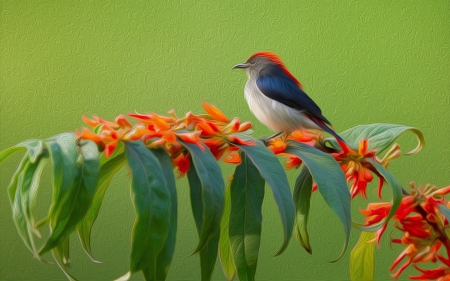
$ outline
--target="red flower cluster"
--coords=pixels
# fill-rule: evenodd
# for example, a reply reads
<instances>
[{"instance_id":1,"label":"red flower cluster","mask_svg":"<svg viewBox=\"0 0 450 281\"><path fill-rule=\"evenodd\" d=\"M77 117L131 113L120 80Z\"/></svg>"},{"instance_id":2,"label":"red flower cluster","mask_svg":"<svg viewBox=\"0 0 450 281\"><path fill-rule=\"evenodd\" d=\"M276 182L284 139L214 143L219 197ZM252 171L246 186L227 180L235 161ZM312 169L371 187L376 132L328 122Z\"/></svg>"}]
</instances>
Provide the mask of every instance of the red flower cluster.
<instances>
[{"instance_id":1,"label":"red flower cluster","mask_svg":"<svg viewBox=\"0 0 450 281\"><path fill-rule=\"evenodd\" d=\"M404 196L400 206L393 217L397 229L404 233L402 237L392 239L393 243L404 245L405 248L393 263L390 269L392 271L399 265L402 260L406 258L406 260L392 276L396 279L411 263L424 274L410 278L414 280L450 280L450 261L442 256L439 251L443 245L446 250L448 255L450 252L450 247L449 240L445 231L449 224L447 218L441 211L442 206L447 209L444 195L450 192L450 186L440 189L430 185L420 186L416 188L412 183L412 191L411 195ZM367 209L360 211L366 216L365 225L373 225L385 219L389 213L392 203L387 202L383 203L370 203ZM437 269L429 270L423 270L418 268L416 264L430 261L436 263L439 259L445 266ZM376 238L378 242L386 228L386 223L376 234Z\"/></svg>"},{"instance_id":2,"label":"red flower cluster","mask_svg":"<svg viewBox=\"0 0 450 281\"><path fill-rule=\"evenodd\" d=\"M289 154L285 152L287 145L286 141L290 140L294 140L300 142L313 146L323 137L321 134L310 130L300 130L292 132L289 136L285 136L271 139L268 143L268 147L274 154L278 155L287 156L285 166L287 170L300 167L302 163L302 160L296 156Z\"/></svg>"},{"instance_id":3,"label":"red flower cluster","mask_svg":"<svg viewBox=\"0 0 450 281\"><path fill-rule=\"evenodd\" d=\"M179 141L197 144L202 148L206 145L218 161L223 158L223 161L231 163L240 163L240 158L237 152L238 148L233 144L244 145L253 145L253 142L240 138L234 134L244 132L251 128L251 124L247 122L241 123L237 117L230 121L217 107L203 101L202 105L207 114L196 115L189 111L184 118L178 118L173 111L169 111L169 116L165 116L154 113L144 114L129 114L137 123L133 126L124 115L119 115L114 122L104 120L96 116L92 119L83 116L83 121L94 129L83 128L81 132L76 132L80 139L92 140L104 148L105 155L109 157L117 147L120 141L142 140L149 148L162 147L171 155L173 163L178 169L180 177L184 175L190 168L190 158L187 151Z\"/></svg>"},{"instance_id":4,"label":"red flower cluster","mask_svg":"<svg viewBox=\"0 0 450 281\"><path fill-rule=\"evenodd\" d=\"M360 140L360 142L357 150L352 149L344 142L338 141L341 147L340 151L330 153L339 164L345 175L348 183L351 183L350 190L352 199L358 194L365 198L367 186L373 179L373 173L378 174L375 167L367 160L369 159L381 164L385 167L389 166L389 161L400 156L400 148L397 143L391 148L381 160L377 158L375 150L369 150L368 139ZM298 168L302 163L301 159L285 152L287 145L286 141L295 140L313 146L323 143L323 135L319 132L314 132L306 130L296 131L286 138L275 138L269 141L268 148L275 154L287 156L286 163L286 169ZM379 176L378 194L381 199L381 191L383 184L383 179Z\"/></svg>"}]
</instances>

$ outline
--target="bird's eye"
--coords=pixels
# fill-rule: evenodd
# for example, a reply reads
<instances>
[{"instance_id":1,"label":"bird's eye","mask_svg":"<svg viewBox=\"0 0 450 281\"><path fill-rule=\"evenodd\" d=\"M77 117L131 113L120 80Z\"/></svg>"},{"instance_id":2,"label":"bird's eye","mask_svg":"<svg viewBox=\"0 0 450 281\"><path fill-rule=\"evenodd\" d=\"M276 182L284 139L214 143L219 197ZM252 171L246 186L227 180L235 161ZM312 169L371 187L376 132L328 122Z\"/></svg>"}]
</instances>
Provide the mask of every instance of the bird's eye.
<instances>
[{"instance_id":1,"label":"bird's eye","mask_svg":"<svg viewBox=\"0 0 450 281\"><path fill-rule=\"evenodd\" d=\"M253 65L254 65L258 62L254 59L253 59L248 62Z\"/></svg>"}]
</instances>

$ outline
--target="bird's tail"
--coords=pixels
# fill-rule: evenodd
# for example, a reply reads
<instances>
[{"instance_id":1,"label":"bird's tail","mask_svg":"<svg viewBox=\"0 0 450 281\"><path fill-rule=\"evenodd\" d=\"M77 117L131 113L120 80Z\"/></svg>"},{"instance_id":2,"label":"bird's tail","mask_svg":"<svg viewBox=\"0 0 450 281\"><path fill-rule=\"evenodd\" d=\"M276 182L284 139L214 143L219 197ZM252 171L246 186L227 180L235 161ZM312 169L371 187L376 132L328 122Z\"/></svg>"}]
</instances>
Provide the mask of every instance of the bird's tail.
<instances>
[{"instance_id":1,"label":"bird's tail","mask_svg":"<svg viewBox=\"0 0 450 281\"><path fill-rule=\"evenodd\" d=\"M345 140L338 135L334 130L329 127L322 121L316 118L311 118L314 123L316 123L320 128L334 136L338 141L338 142L342 142L346 144Z\"/></svg>"}]
</instances>

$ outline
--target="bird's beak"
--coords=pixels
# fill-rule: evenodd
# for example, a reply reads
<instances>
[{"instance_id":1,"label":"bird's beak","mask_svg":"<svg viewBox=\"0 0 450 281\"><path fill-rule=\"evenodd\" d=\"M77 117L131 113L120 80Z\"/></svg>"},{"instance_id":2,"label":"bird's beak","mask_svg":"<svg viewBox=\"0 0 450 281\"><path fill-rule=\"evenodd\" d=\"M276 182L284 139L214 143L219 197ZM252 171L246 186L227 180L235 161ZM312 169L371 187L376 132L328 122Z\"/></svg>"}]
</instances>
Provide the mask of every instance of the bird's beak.
<instances>
[{"instance_id":1,"label":"bird's beak","mask_svg":"<svg viewBox=\"0 0 450 281\"><path fill-rule=\"evenodd\" d=\"M241 63L239 64L238 64L232 67L234 68L231 69L242 68L248 68L250 65L247 63Z\"/></svg>"}]
</instances>

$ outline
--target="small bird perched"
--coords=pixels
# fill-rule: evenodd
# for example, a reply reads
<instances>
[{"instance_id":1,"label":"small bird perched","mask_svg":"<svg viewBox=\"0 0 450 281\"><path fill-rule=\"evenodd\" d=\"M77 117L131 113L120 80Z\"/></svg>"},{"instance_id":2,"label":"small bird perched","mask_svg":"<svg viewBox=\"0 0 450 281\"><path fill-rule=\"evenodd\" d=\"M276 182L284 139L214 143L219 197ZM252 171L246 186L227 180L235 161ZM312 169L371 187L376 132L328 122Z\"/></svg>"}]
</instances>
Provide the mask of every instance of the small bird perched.
<instances>
[{"instance_id":1,"label":"small bird perched","mask_svg":"<svg viewBox=\"0 0 450 281\"><path fill-rule=\"evenodd\" d=\"M298 80L288 71L281 60L276 54L269 52L259 52L254 54L244 63L237 64L232 68L245 68L248 76L248 80L245 86L245 97L251 111L261 123L278 133L268 138L268 140L283 133L287 136L295 130L306 129L318 129L328 132L340 141L345 142L339 135L330 128L331 124L323 115L321 110L313 100L302 90L302 86Z\"/></svg>"}]
</instances>

